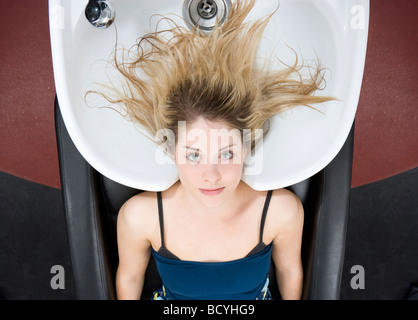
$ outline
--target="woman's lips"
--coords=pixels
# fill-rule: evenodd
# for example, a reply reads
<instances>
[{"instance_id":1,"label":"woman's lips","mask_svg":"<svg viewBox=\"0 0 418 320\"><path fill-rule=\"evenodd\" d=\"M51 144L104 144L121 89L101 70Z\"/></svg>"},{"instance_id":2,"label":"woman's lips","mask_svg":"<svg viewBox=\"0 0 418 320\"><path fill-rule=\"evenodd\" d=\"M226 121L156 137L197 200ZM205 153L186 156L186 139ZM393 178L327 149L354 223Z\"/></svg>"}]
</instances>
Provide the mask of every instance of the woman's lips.
<instances>
[{"instance_id":1,"label":"woman's lips","mask_svg":"<svg viewBox=\"0 0 418 320\"><path fill-rule=\"evenodd\" d=\"M222 188L210 189L203 189L201 188L199 189L204 195L211 196L217 195L221 193L224 189L224 187L220 187Z\"/></svg>"}]
</instances>

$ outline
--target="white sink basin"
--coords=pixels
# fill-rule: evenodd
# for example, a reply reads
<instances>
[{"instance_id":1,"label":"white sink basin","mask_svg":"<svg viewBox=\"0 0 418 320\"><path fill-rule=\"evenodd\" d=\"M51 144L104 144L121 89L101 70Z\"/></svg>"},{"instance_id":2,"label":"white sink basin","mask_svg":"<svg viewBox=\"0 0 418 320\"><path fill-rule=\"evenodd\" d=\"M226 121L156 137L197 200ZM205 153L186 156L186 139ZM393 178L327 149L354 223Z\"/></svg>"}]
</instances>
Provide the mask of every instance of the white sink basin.
<instances>
[{"instance_id":1,"label":"white sink basin","mask_svg":"<svg viewBox=\"0 0 418 320\"><path fill-rule=\"evenodd\" d=\"M315 105L323 114L305 107L298 107L291 112L271 118L271 130L265 138L263 145L257 152L253 166L249 166L243 179L256 190L274 189L291 185L310 177L325 167L338 153L347 137L354 119L359 97L364 67L368 32L369 12L369 0L281 0L279 10L273 17L265 32L261 52L269 53L274 49L279 58L288 63L294 62L294 54L286 45L294 48L307 64L318 56L324 67L328 68L326 75L327 87L317 94L334 96L340 100ZM116 37L115 25L118 33L118 43L129 49L141 35L154 30L159 17L149 18L155 14L172 14L182 15L183 0L157 0L149 1L127 0L111 0L116 12L115 22L107 29L94 28L86 19L84 12L88 0L49 0L51 43L56 90L63 118L71 138L82 155L95 169L114 181L135 188L154 191L166 189L178 179L175 164L161 164L162 154L156 154L156 146L141 134L135 126L110 109L87 107L84 102L84 95L87 90L97 88L92 86L93 82L108 83L108 78L105 71L106 61L112 57ZM258 0L248 19L260 17L274 10L278 1ZM181 19L171 16L180 24L184 24ZM107 72L112 78L112 71L108 68Z\"/></svg>"}]
</instances>

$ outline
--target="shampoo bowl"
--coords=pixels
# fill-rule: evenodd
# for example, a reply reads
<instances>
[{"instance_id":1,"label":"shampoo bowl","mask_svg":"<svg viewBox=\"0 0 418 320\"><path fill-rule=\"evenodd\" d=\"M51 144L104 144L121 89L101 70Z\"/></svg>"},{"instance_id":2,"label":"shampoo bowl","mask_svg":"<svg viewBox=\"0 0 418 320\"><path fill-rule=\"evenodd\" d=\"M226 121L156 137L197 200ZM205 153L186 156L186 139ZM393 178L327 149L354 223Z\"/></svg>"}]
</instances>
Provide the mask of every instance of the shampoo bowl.
<instances>
[{"instance_id":1,"label":"shampoo bowl","mask_svg":"<svg viewBox=\"0 0 418 320\"><path fill-rule=\"evenodd\" d=\"M333 96L339 100L314 106L323 113L304 107L297 107L292 112L272 117L270 131L263 141L263 148L255 153L262 152L262 161L255 161L252 167L248 167L244 179L255 190L275 189L295 184L308 178L320 171L334 158L347 138L354 120L360 92L365 59L368 29L369 0L280 0L280 7L268 25L261 44L260 57L267 56L272 52L284 62L290 64L294 62L295 56L290 47L308 64L318 57L322 65L328 69L324 75L328 86L319 94ZM160 154L155 144L140 133L142 128L126 122L116 111L85 105L84 96L87 90L94 89L93 83L107 83L115 74L105 63L111 59L116 41L116 27L118 35L118 44L129 49L141 35L153 31L162 15L168 15L181 25L185 24L182 19L183 1L164 0L152 1L112 0L116 19L108 29L94 28L85 17L86 0L49 0L52 53L56 90L62 115L69 133L77 148L86 160L103 175L121 184L137 189L154 191L165 190L178 179L174 164L159 164ZM270 13L277 7L278 1L258 1L247 19L255 19ZM104 101L94 101L90 105L99 104ZM273 64L272 68L281 66Z\"/></svg>"}]
</instances>

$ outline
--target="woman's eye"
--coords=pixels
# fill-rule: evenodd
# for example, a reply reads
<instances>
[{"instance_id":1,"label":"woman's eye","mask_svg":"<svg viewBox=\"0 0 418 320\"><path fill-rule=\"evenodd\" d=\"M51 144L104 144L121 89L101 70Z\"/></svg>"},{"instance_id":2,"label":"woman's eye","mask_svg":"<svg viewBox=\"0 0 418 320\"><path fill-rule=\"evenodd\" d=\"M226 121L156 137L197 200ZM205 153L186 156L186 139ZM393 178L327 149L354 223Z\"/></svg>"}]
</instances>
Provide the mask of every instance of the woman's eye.
<instances>
[{"instance_id":1,"label":"woman's eye","mask_svg":"<svg viewBox=\"0 0 418 320\"><path fill-rule=\"evenodd\" d=\"M231 159L233 156L233 152L228 150L229 151L225 151L221 152L221 155L220 155L222 159Z\"/></svg>"},{"instance_id":2,"label":"woman's eye","mask_svg":"<svg viewBox=\"0 0 418 320\"><path fill-rule=\"evenodd\" d=\"M188 153L187 156L186 156L189 161L196 162L199 160L199 154L196 152L191 152L193 153Z\"/></svg>"}]
</instances>

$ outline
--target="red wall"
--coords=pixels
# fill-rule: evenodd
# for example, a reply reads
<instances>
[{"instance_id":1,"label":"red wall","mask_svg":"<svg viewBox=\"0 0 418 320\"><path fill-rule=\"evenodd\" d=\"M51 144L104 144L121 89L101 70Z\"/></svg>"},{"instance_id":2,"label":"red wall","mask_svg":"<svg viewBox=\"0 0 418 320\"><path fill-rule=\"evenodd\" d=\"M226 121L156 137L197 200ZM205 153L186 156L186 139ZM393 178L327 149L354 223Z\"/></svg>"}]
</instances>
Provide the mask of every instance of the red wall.
<instances>
[{"instance_id":1,"label":"red wall","mask_svg":"<svg viewBox=\"0 0 418 320\"><path fill-rule=\"evenodd\" d=\"M418 0L371 0L371 6L368 47L365 71L361 94L356 119L354 157L352 186L358 186L389 177L418 166L418 123L417 119L418 109L418 96L417 92L418 78L418 20L415 16L418 12Z\"/></svg>"},{"instance_id":2,"label":"red wall","mask_svg":"<svg viewBox=\"0 0 418 320\"><path fill-rule=\"evenodd\" d=\"M33 181L50 186L59 187L59 173L54 124L54 102L55 90L54 86L50 48L48 18L48 0L0 0L0 7L1 16L0 23L1 36L0 49L1 58L0 65L0 170Z\"/></svg>"},{"instance_id":3,"label":"red wall","mask_svg":"<svg viewBox=\"0 0 418 320\"><path fill-rule=\"evenodd\" d=\"M356 122L352 187L383 179L413 168L418 165L418 140L417 119L418 97L416 87L418 83L418 39L417 35L418 25L416 17L418 10L418 0L371 0L370 34L364 79ZM1 38L0 51L1 55L0 68L0 170L26 179L57 188L60 187L58 162L55 135L53 110L55 91L53 79L48 23L48 0L0 0L0 9L2 16L0 22Z\"/></svg>"}]
</instances>

